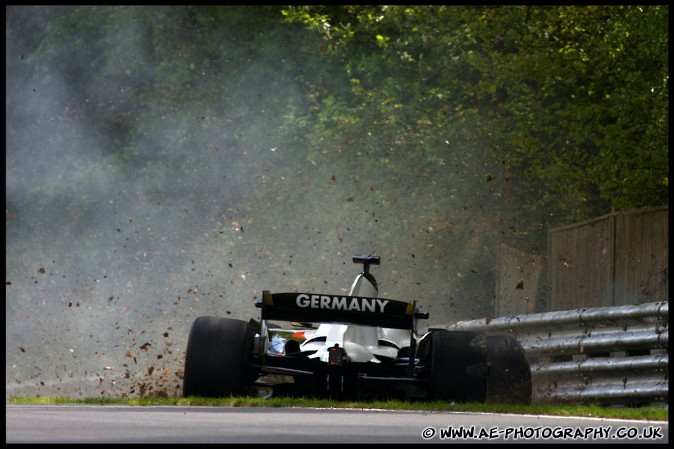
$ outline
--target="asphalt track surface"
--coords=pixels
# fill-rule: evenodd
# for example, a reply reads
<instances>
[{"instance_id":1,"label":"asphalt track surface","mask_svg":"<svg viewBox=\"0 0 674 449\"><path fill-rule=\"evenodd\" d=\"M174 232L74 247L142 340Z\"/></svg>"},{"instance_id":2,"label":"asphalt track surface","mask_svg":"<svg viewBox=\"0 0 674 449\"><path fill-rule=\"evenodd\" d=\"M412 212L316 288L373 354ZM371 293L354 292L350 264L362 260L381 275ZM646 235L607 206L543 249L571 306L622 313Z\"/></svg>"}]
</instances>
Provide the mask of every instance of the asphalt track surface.
<instances>
[{"instance_id":1,"label":"asphalt track surface","mask_svg":"<svg viewBox=\"0 0 674 449\"><path fill-rule=\"evenodd\" d=\"M602 443L668 443L668 422L653 422L607 419L451 412L394 411L351 409L184 407L49 405L20 405L6 403L6 443L235 443L239 444L326 443L406 443Z\"/></svg>"}]
</instances>

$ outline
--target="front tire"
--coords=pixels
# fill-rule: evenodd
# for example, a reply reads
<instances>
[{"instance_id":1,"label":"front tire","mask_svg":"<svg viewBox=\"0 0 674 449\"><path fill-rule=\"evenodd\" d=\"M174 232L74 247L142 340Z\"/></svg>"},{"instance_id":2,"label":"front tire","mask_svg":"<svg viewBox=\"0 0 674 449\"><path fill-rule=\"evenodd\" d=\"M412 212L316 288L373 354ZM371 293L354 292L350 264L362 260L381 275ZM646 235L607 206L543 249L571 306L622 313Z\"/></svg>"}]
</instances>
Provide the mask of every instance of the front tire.
<instances>
[{"instance_id":1,"label":"front tire","mask_svg":"<svg viewBox=\"0 0 674 449\"><path fill-rule=\"evenodd\" d=\"M254 331L249 323L241 320L204 316L195 320L190 331L186 352L183 383L183 396L224 397L235 395L245 395L248 386L249 376L247 366L254 336Z\"/></svg>"}]
</instances>

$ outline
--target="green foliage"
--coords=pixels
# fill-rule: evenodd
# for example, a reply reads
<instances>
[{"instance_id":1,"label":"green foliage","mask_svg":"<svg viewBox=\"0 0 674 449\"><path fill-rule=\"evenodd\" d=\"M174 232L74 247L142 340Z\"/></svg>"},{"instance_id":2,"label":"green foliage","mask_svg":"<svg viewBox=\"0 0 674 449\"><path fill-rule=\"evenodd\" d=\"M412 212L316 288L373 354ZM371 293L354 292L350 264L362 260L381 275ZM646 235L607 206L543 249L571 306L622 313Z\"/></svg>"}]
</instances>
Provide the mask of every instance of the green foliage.
<instances>
[{"instance_id":1,"label":"green foliage","mask_svg":"<svg viewBox=\"0 0 674 449\"><path fill-rule=\"evenodd\" d=\"M37 10L55 18L44 40L27 44L43 48L42 57L30 63L49 80L55 65L66 83L81 96L80 116L93 130L107 137L106 144L115 157L110 164L131 167L150 155L165 163L175 163L174 145L208 149L214 143L187 129L152 155L140 154L132 143L166 124L166 117L178 117L198 99L203 126L216 126L233 108L239 111L239 120L227 123L230 144L250 135L255 116L242 115L252 73L266 78L268 110L278 111L276 125L300 147L307 147L310 162L320 153L333 162L342 155L357 152L359 165L367 169L442 174L449 161L474 172L472 177L497 180L483 193L502 191L501 208L528 229L541 228L540 220L561 223L586 219L612 210L665 204L668 200L668 8L664 6L447 6L359 5L345 6L293 6L183 7L87 6ZM289 54L296 48L297 60L284 64L274 58L276 53ZM120 94L112 96L97 91L101 81ZM303 104L287 88L290 79L303 95ZM123 42L118 39L120 29L127 29ZM343 78L333 76L336 68L342 68ZM303 26L317 34L299 33Z\"/></svg>"},{"instance_id":2,"label":"green foliage","mask_svg":"<svg viewBox=\"0 0 674 449\"><path fill-rule=\"evenodd\" d=\"M495 7L433 6L348 6L341 7L301 6L288 8L284 14L291 21L304 23L328 40L329 55L341 61L348 76L353 79L350 98L326 98L318 113L313 142L339 135L357 144L356 148L396 145L409 156L401 165L418 170L428 154L435 158L445 158L448 147L438 144L465 126L479 133L493 160L503 162L503 178L514 179L506 189L512 197L531 197L522 213L532 210L564 223L600 215L614 209L628 209L662 204L668 202L668 51L667 6L503 6ZM382 157L375 150L373 159Z\"/></svg>"}]
</instances>

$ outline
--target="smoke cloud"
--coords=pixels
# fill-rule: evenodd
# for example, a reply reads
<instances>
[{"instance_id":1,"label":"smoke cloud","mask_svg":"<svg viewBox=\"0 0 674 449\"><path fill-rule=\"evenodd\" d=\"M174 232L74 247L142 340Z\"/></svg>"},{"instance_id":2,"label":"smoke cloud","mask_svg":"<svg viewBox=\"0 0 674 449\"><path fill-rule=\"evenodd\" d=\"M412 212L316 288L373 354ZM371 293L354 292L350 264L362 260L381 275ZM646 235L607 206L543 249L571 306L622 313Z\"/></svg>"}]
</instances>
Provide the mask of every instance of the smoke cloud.
<instances>
[{"instance_id":1,"label":"smoke cloud","mask_svg":"<svg viewBox=\"0 0 674 449\"><path fill-rule=\"evenodd\" d=\"M182 102L142 102L137 95L150 81L146 67L154 63L141 10L128 9L129 18L120 29L103 22L105 8L91 9L91 26L100 27L98 47L115 56L105 67L78 54L69 36L32 46L52 26L57 7L7 7L6 30L6 395L59 396L179 395L187 334L196 316L211 315L244 319L259 318L254 303L263 290L345 293L360 268L350 262L352 254L380 254L382 265L371 269L379 281L381 297L420 301L422 310L431 312L429 325L482 317L493 309L496 233L485 235L475 223L497 218L489 209L499 202L499 193L484 186L483 173L490 170L486 161L448 149L448 159L437 162L432 177L385 167L375 172L359 163L359 155L333 155L320 148L310 155L294 144L292 134L282 128L290 111L305 115L308 107L294 71L301 69L301 58L269 36L244 67L231 67L232 61L200 62L178 69L222 80L222 92L203 91L197 82L179 94ZM58 67L40 63L49 54L69 55ZM143 124L131 139L120 138L127 123ZM157 23L173 10L161 7L152 12Z\"/></svg>"}]
</instances>

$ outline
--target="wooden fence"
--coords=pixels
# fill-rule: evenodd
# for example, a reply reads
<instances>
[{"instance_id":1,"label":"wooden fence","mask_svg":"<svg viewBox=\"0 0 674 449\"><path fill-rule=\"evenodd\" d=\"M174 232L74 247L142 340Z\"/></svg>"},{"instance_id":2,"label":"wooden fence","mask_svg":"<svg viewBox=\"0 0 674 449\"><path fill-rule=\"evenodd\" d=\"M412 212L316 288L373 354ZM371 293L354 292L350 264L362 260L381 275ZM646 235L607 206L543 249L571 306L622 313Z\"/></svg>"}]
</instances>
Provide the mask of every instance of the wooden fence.
<instances>
[{"instance_id":1,"label":"wooden fence","mask_svg":"<svg viewBox=\"0 0 674 449\"><path fill-rule=\"evenodd\" d=\"M588 307L631 305L662 301L668 301L668 206L608 215L581 223L549 230L547 257L533 256L502 245L499 253L499 273L497 285L495 315L501 316L576 309Z\"/></svg>"}]
</instances>

